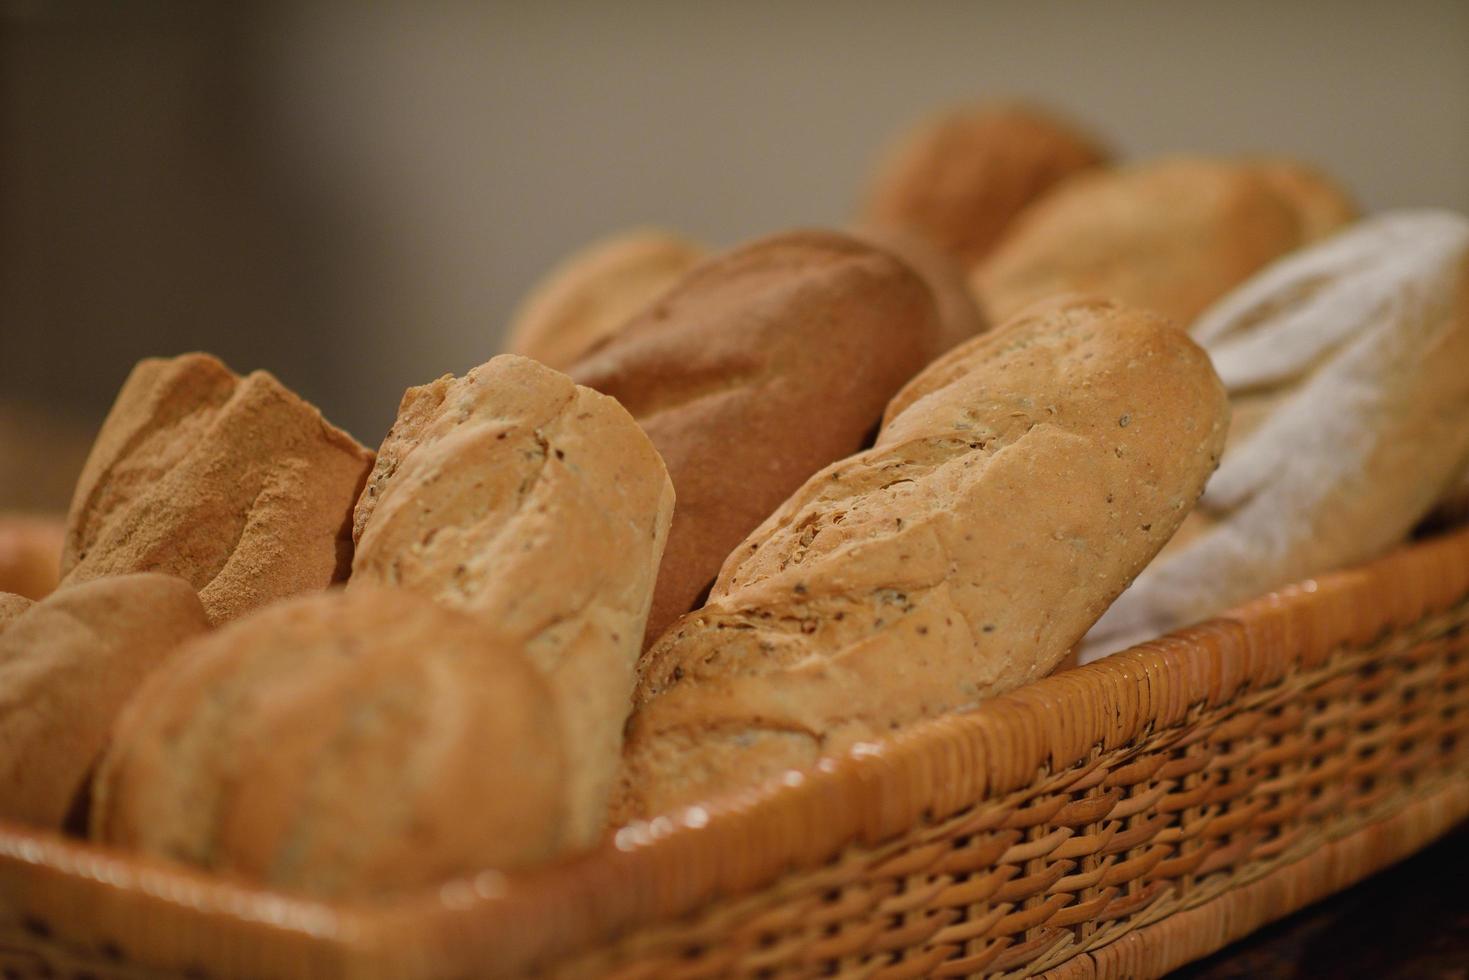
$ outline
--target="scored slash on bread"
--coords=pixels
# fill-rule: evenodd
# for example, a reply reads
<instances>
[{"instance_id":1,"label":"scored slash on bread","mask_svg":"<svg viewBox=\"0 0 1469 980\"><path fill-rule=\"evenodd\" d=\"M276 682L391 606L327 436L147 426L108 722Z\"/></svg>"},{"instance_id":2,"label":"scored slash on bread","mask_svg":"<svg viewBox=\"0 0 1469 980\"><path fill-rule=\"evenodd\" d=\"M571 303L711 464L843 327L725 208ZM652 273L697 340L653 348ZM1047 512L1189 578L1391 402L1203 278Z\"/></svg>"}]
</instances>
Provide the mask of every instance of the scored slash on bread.
<instances>
[{"instance_id":1,"label":"scored slash on bread","mask_svg":"<svg viewBox=\"0 0 1469 980\"><path fill-rule=\"evenodd\" d=\"M1207 490L1184 532L1115 604L1089 637L1085 657L1094 658L1219 612L1269 589L1370 558L1397 544L1446 493L1469 460L1469 220L1448 211L1384 212L1267 268L1200 318L1193 332L1212 357L1241 421Z\"/></svg>"},{"instance_id":2,"label":"scored slash on bread","mask_svg":"<svg viewBox=\"0 0 1469 980\"><path fill-rule=\"evenodd\" d=\"M349 591L372 585L400 586L475 616L487 640L526 656L548 680L563 741L567 749L568 842L587 845L603 828L608 793L616 771L638 653L674 503L668 472L647 437L619 403L529 358L503 354L460 378L446 377L408 392L355 512L356 553Z\"/></svg>"},{"instance_id":3,"label":"scored slash on bread","mask_svg":"<svg viewBox=\"0 0 1469 980\"><path fill-rule=\"evenodd\" d=\"M134 571L158 571L182 577L197 589L212 622L219 624L282 597L323 588L347 575L351 560L350 511L373 460L371 454L265 371L239 377L208 354L187 354L173 359L143 359L129 375L92 448L72 500L62 561L63 586Z\"/></svg>"},{"instance_id":4,"label":"scored slash on bread","mask_svg":"<svg viewBox=\"0 0 1469 980\"><path fill-rule=\"evenodd\" d=\"M652 816L799 768L923 718L970 705L1048 673L1179 526L1216 465L1228 425L1226 395L1201 349L1162 320L1103 301L1072 298L1045 303L943 357L900 392L874 447L819 471L728 556L706 606L675 623L644 656L629 734L618 817Z\"/></svg>"},{"instance_id":5,"label":"scored slash on bread","mask_svg":"<svg viewBox=\"0 0 1469 980\"><path fill-rule=\"evenodd\" d=\"M765 238L705 261L607 342L567 371L576 381L616 398L635 416L666 463L678 500L648 622L647 642L700 600L730 550L811 474L830 462L859 449L878 421L885 401L939 349L941 330L931 292L912 269L888 253L839 233L802 231Z\"/></svg>"}]
</instances>

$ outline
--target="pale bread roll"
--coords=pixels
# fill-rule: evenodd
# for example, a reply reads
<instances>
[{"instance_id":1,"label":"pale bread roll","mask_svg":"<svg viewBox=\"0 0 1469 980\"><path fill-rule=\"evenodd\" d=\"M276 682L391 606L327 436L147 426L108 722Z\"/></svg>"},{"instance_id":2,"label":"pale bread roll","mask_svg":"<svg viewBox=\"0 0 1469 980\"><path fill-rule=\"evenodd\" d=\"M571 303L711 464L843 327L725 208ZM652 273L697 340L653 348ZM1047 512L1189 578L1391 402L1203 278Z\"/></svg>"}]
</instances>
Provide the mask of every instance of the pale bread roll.
<instances>
[{"instance_id":1,"label":"pale bread roll","mask_svg":"<svg viewBox=\"0 0 1469 980\"><path fill-rule=\"evenodd\" d=\"M1084 175L1068 182L1021 215L999 246L974 271L971 284L987 316L996 323L1031 303L1068 290L1094 293L1161 314L1185 329L1208 306L1267 264L1323 233L1313 224L1309 233L1300 197L1282 191L1282 169L1223 160L1179 157Z\"/></svg>"},{"instance_id":2,"label":"pale bread roll","mask_svg":"<svg viewBox=\"0 0 1469 980\"><path fill-rule=\"evenodd\" d=\"M902 135L889 152L870 184L864 219L869 224L899 229L922 237L968 268L985 257L1004 235L1012 220L1026 207L1071 176L1106 164L1110 153L1091 136L1046 110L1019 104L1003 103L953 109L929 118Z\"/></svg>"},{"instance_id":3,"label":"pale bread roll","mask_svg":"<svg viewBox=\"0 0 1469 980\"><path fill-rule=\"evenodd\" d=\"M1223 446L1228 414L1225 395L1204 354L1186 336L1154 317L1098 300L1070 298L1046 304L949 353L903 389L874 447L818 472L728 557L707 605L677 622L644 657L626 754L618 818L648 816L754 784L928 717L970 706L1048 673L1174 532L1197 497Z\"/></svg>"},{"instance_id":4,"label":"pale bread roll","mask_svg":"<svg viewBox=\"0 0 1469 980\"><path fill-rule=\"evenodd\" d=\"M269 374L258 371L241 378L208 354L187 354L176 358L140 360L126 381L93 446L72 500L62 562L63 586L134 571L158 571L184 578L196 588L212 622L219 624L282 597L323 588L347 575L351 559L350 518L353 505L372 462L371 454Z\"/></svg>"},{"instance_id":5,"label":"pale bread roll","mask_svg":"<svg viewBox=\"0 0 1469 980\"><path fill-rule=\"evenodd\" d=\"M59 829L76 804L92 768L107 743L115 717L147 676L161 666L184 640L206 631L209 625L199 599L187 582L165 575L147 573L107 578L62 590L27 608L6 625L0 622L0 819Z\"/></svg>"},{"instance_id":6,"label":"pale bread roll","mask_svg":"<svg viewBox=\"0 0 1469 980\"><path fill-rule=\"evenodd\" d=\"M1231 443L1184 535L1123 595L1087 638L1087 660L1215 614L1272 588L1372 557L1395 545L1444 496L1469 458L1469 219L1442 210L1383 213L1266 269L1199 319L1194 335L1209 351L1241 418L1249 421Z\"/></svg>"},{"instance_id":7,"label":"pale bread roll","mask_svg":"<svg viewBox=\"0 0 1469 980\"><path fill-rule=\"evenodd\" d=\"M93 837L107 843L280 889L322 897L368 899L488 868L514 868L546 860L565 844L565 762L548 689L522 652L486 641L480 623L402 590L361 588L346 594L336 589L281 602L187 645L128 704L96 780L91 819Z\"/></svg>"},{"instance_id":8,"label":"pale bread roll","mask_svg":"<svg viewBox=\"0 0 1469 980\"><path fill-rule=\"evenodd\" d=\"M662 294L706 255L704 248L674 233L654 228L637 228L594 242L569 256L534 286L512 317L506 351L530 357L562 370L619 330L627 321Z\"/></svg>"},{"instance_id":9,"label":"pale bread roll","mask_svg":"<svg viewBox=\"0 0 1469 980\"><path fill-rule=\"evenodd\" d=\"M446 377L407 393L356 511L358 545L349 591L369 585L400 586L476 616L488 642L524 652L548 681L567 754L566 782L571 812L567 838L572 845L590 844L604 826L608 794L618 763L637 659L674 501L667 470L645 434L615 400L572 383L567 377L531 359L502 354L461 378Z\"/></svg>"}]
</instances>

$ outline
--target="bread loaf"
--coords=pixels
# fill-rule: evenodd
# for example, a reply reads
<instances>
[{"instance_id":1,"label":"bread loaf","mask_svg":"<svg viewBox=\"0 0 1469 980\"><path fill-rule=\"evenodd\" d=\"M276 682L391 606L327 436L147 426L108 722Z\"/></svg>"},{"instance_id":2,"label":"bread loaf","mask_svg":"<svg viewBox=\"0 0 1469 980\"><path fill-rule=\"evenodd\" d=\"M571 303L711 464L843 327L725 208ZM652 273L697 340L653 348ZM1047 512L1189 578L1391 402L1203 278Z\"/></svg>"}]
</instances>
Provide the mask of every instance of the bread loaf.
<instances>
[{"instance_id":1,"label":"bread loaf","mask_svg":"<svg viewBox=\"0 0 1469 980\"><path fill-rule=\"evenodd\" d=\"M667 465L678 499L646 634L648 642L701 599L729 551L814 471L860 448L876 425L886 400L937 350L941 333L931 292L907 265L884 252L837 233L810 231L780 235L754 242L705 262L593 354L570 369L573 379L619 400L645 430Z\"/></svg>"},{"instance_id":2,"label":"bread loaf","mask_svg":"<svg viewBox=\"0 0 1469 980\"><path fill-rule=\"evenodd\" d=\"M347 575L351 560L350 511L372 461L371 454L264 371L241 378L208 354L189 354L171 359L146 359L135 366L102 428L78 483L70 510L62 567L65 586L133 571L158 571L184 578L196 588L212 622L220 623L281 597L325 587Z\"/></svg>"},{"instance_id":3,"label":"bread loaf","mask_svg":"<svg viewBox=\"0 0 1469 980\"><path fill-rule=\"evenodd\" d=\"M951 110L921 123L897 142L872 182L866 207L866 222L919 234L967 267L987 256L1020 211L1069 177L1104 164L1109 154L1095 139L1045 111L1021 105L999 104Z\"/></svg>"},{"instance_id":4,"label":"bread loaf","mask_svg":"<svg viewBox=\"0 0 1469 980\"><path fill-rule=\"evenodd\" d=\"M114 720L135 690L183 641L209 628L197 596L187 583L163 574L138 574L102 579L60 591L33 605L0 630L0 819L59 829L76 802L89 773L108 740Z\"/></svg>"},{"instance_id":5,"label":"bread loaf","mask_svg":"<svg viewBox=\"0 0 1469 980\"><path fill-rule=\"evenodd\" d=\"M281 889L323 897L368 899L483 868L511 868L546 859L564 842L565 771L550 693L523 653L487 641L480 623L401 590L361 588L348 593L334 590L283 601L188 645L128 704L96 780L91 833L100 841Z\"/></svg>"},{"instance_id":6,"label":"bread loaf","mask_svg":"<svg viewBox=\"0 0 1469 980\"><path fill-rule=\"evenodd\" d=\"M1199 319L1194 334L1209 351L1243 421L1193 518L1192 527L1119 600L1088 637L1087 660L1211 615L1263 591L1374 556L1399 542L1442 496L1469 457L1469 223L1456 213L1409 211L1381 214L1266 269Z\"/></svg>"},{"instance_id":7,"label":"bread loaf","mask_svg":"<svg viewBox=\"0 0 1469 980\"><path fill-rule=\"evenodd\" d=\"M567 838L572 845L588 844L604 827L608 795L617 768L643 630L675 500L667 472L648 439L621 405L528 358L502 354L460 379L447 377L408 392L378 456L378 463L356 510L358 545L349 591L368 585L400 586L476 616L488 642L526 653L549 683L566 750L570 819Z\"/></svg>"},{"instance_id":8,"label":"bread loaf","mask_svg":"<svg viewBox=\"0 0 1469 980\"><path fill-rule=\"evenodd\" d=\"M677 235L657 229L638 228L594 243L568 257L537 283L512 318L506 350L539 360L554 368L563 369L622 327L631 317L653 301L705 256L703 248Z\"/></svg>"},{"instance_id":9,"label":"bread loaf","mask_svg":"<svg viewBox=\"0 0 1469 980\"><path fill-rule=\"evenodd\" d=\"M0 593L0 632L3 632L6 627L34 604L34 600L18 594L8 593Z\"/></svg>"},{"instance_id":10,"label":"bread loaf","mask_svg":"<svg viewBox=\"0 0 1469 980\"><path fill-rule=\"evenodd\" d=\"M1312 243L1337 232L1356 220L1360 214L1357 205L1345 188L1324 172L1307 164L1284 158L1264 158L1248 161L1251 168L1295 211L1303 244Z\"/></svg>"},{"instance_id":11,"label":"bread loaf","mask_svg":"<svg viewBox=\"0 0 1469 980\"><path fill-rule=\"evenodd\" d=\"M976 269L971 283L987 316L996 323L1028 304L1071 289L1095 293L1160 313L1186 328L1199 313L1265 265L1322 233L1323 217L1314 211L1308 220L1300 196L1282 196L1282 170L1219 160L1176 158L1078 177L1025 212L990 257Z\"/></svg>"},{"instance_id":12,"label":"bread loaf","mask_svg":"<svg viewBox=\"0 0 1469 980\"><path fill-rule=\"evenodd\" d=\"M938 311L939 333L931 359L985 331L989 326L970 291L965 273L952 257L920 236L899 229L874 225L856 230L856 236L893 254L916 272L930 289Z\"/></svg>"},{"instance_id":13,"label":"bread loaf","mask_svg":"<svg viewBox=\"0 0 1469 980\"><path fill-rule=\"evenodd\" d=\"M645 656L627 745L619 817L648 816L767 779L927 717L963 708L1048 673L1177 528L1215 465L1228 422L1225 396L1202 350L1160 319L1097 300L1069 298L1046 304L949 353L904 388L874 447L818 472L730 555L705 607L679 620Z\"/></svg>"},{"instance_id":14,"label":"bread loaf","mask_svg":"<svg viewBox=\"0 0 1469 980\"><path fill-rule=\"evenodd\" d=\"M0 592L9 592L35 599L41 599L55 589L58 581L65 527L64 521L36 515L0 514Z\"/></svg>"}]
</instances>

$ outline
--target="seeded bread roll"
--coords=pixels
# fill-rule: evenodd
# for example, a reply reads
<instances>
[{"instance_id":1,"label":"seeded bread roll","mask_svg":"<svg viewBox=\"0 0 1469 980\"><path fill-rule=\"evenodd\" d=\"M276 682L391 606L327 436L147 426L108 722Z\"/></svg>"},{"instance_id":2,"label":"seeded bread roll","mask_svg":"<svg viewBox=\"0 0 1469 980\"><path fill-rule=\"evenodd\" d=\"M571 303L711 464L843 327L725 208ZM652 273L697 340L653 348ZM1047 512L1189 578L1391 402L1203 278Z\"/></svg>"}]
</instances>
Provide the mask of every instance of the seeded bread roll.
<instances>
[{"instance_id":1,"label":"seeded bread roll","mask_svg":"<svg viewBox=\"0 0 1469 980\"><path fill-rule=\"evenodd\" d=\"M1101 301L1071 298L1044 305L953 351L905 387L873 448L833 464L813 477L730 555L705 607L683 618L645 655L629 734L618 817L649 816L765 780L941 712L959 710L1048 673L1179 526L1213 469L1224 441L1228 411L1223 391L1202 350L1158 318Z\"/></svg>"},{"instance_id":2,"label":"seeded bread roll","mask_svg":"<svg viewBox=\"0 0 1469 980\"><path fill-rule=\"evenodd\" d=\"M107 743L113 722L136 689L184 640L208 630L208 622L195 592L184 581L160 574L138 574L101 579L61 591L33 605L0 630L0 819L60 829L76 802L89 773Z\"/></svg>"},{"instance_id":3,"label":"seeded bread roll","mask_svg":"<svg viewBox=\"0 0 1469 980\"><path fill-rule=\"evenodd\" d=\"M4 631L6 627L34 604L34 600L18 594L8 593L0 593L0 632Z\"/></svg>"},{"instance_id":4,"label":"seeded bread roll","mask_svg":"<svg viewBox=\"0 0 1469 980\"><path fill-rule=\"evenodd\" d=\"M1203 310L1268 263L1308 242L1325 220L1317 214L1309 230L1299 197L1282 195L1280 170L1225 161L1176 158L1076 178L1026 211L987 260L976 268L971 283L989 319L998 322L1030 303L1072 289L1102 295L1164 315L1186 328Z\"/></svg>"},{"instance_id":5,"label":"seeded bread roll","mask_svg":"<svg viewBox=\"0 0 1469 980\"><path fill-rule=\"evenodd\" d=\"M489 642L524 652L548 681L567 754L568 842L574 846L590 843L604 827L608 795L618 764L638 653L675 499L667 472L645 434L615 400L574 384L565 376L527 358L503 354L459 379L447 377L407 393L356 512L358 544L350 590L369 585L398 585L474 615Z\"/></svg>"},{"instance_id":6,"label":"seeded bread roll","mask_svg":"<svg viewBox=\"0 0 1469 980\"><path fill-rule=\"evenodd\" d=\"M886 400L939 348L941 331L932 295L915 272L888 253L834 232L804 231L766 238L706 261L569 373L579 382L616 398L635 416L666 463L679 498L647 628L647 643L700 601L729 551L814 471L860 448L877 423Z\"/></svg>"},{"instance_id":7,"label":"seeded bread roll","mask_svg":"<svg viewBox=\"0 0 1469 980\"><path fill-rule=\"evenodd\" d=\"M866 209L866 221L920 235L967 267L984 258L1000 240L1010 223L1024 208L1073 175L1105 164L1109 154L1093 137L1045 111L1021 105L999 104L949 111L926 121L907 133L893 149L873 180Z\"/></svg>"},{"instance_id":8,"label":"seeded bread roll","mask_svg":"<svg viewBox=\"0 0 1469 980\"><path fill-rule=\"evenodd\" d=\"M530 357L562 370L614 333L706 256L704 248L680 236L660 229L639 228L603 239L573 253L538 282L512 317L507 350Z\"/></svg>"},{"instance_id":9,"label":"seeded bread roll","mask_svg":"<svg viewBox=\"0 0 1469 980\"><path fill-rule=\"evenodd\" d=\"M65 527L63 520L36 515L0 514L0 592L9 592L35 599L43 598L55 588L58 582Z\"/></svg>"},{"instance_id":10,"label":"seeded bread roll","mask_svg":"<svg viewBox=\"0 0 1469 980\"><path fill-rule=\"evenodd\" d=\"M103 425L79 481L71 506L62 561L63 586L135 571L160 571L183 578L196 588L212 622L219 624L281 597L322 588L346 576L351 564L351 509L373 460L371 454L265 371L241 378L208 354L189 354L171 359L146 359L134 368Z\"/></svg>"},{"instance_id":11,"label":"seeded bread roll","mask_svg":"<svg viewBox=\"0 0 1469 980\"><path fill-rule=\"evenodd\" d=\"M910 266L921 277L932 293L938 313L940 332L931 359L985 331L989 326L970 291L965 273L949 255L916 234L889 227L871 226L853 232L856 236L888 251Z\"/></svg>"},{"instance_id":12,"label":"seeded bread roll","mask_svg":"<svg viewBox=\"0 0 1469 980\"><path fill-rule=\"evenodd\" d=\"M1185 533L1124 594L1088 637L1085 660L1216 614L1261 592L1375 556L1398 543L1444 495L1469 458L1469 221L1455 213L1386 212L1272 266L1209 311L1196 325L1195 335L1211 354L1242 422Z\"/></svg>"},{"instance_id":13,"label":"seeded bread roll","mask_svg":"<svg viewBox=\"0 0 1469 980\"><path fill-rule=\"evenodd\" d=\"M565 830L565 768L550 693L522 651L488 642L476 621L401 590L361 588L347 594L337 589L281 602L188 645L128 704L95 782L91 827L95 839L281 889L323 897L369 899L483 868L513 868L546 859L561 849Z\"/></svg>"}]
</instances>

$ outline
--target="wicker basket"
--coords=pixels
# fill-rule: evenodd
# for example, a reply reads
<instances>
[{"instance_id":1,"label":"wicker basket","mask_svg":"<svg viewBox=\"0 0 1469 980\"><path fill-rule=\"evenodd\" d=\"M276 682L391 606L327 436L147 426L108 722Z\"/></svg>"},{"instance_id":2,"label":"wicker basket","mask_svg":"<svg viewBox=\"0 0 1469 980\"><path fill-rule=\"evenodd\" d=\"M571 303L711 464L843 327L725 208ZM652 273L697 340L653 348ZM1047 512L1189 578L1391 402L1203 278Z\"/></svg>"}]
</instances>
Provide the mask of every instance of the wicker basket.
<instances>
[{"instance_id":1,"label":"wicker basket","mask_svg":"<svg viewBox=\"0 0 1469 980\"><path fill-rule=\"evenodd\" d=\"M281 897L44 834L0 826L0 960L4 977L458 977L526 974L688 978L726 975L907 977L1000 974L1062 978L1157 976L1423 847L1469 814L1469 531L1458 532L1372 564L1263 598L1225 618L1034 684L967 714L937 721L715 810L698 808L622 831L594 854L517 878L489 872L391 903L335 906Z\"/></svg>"}]
</instances>

